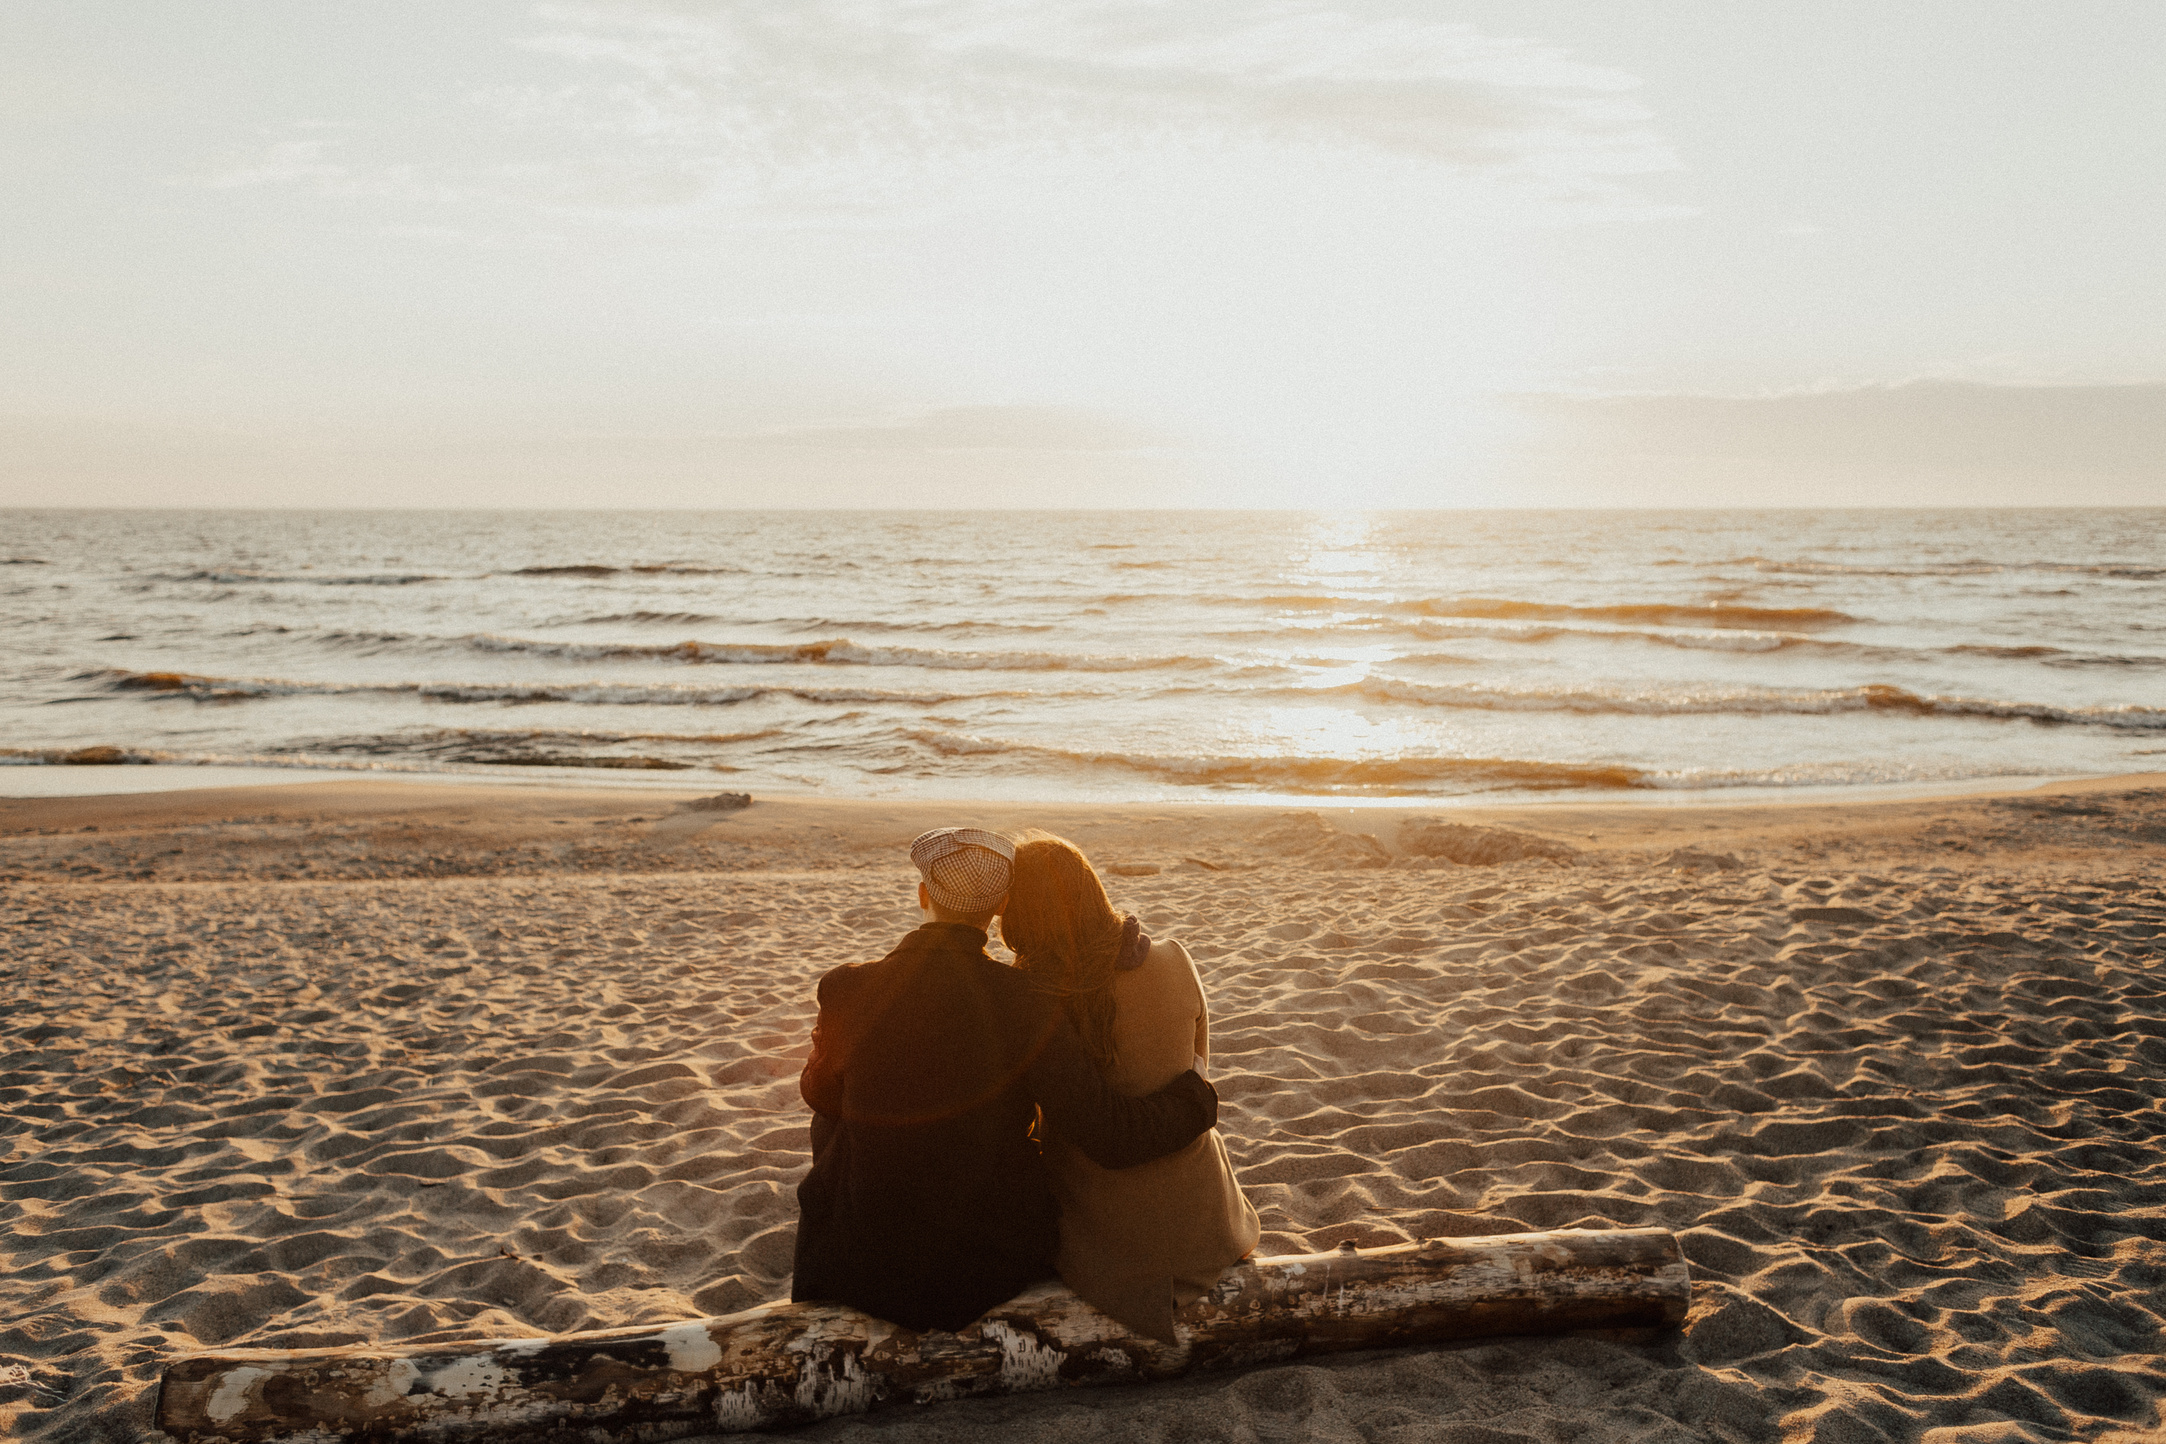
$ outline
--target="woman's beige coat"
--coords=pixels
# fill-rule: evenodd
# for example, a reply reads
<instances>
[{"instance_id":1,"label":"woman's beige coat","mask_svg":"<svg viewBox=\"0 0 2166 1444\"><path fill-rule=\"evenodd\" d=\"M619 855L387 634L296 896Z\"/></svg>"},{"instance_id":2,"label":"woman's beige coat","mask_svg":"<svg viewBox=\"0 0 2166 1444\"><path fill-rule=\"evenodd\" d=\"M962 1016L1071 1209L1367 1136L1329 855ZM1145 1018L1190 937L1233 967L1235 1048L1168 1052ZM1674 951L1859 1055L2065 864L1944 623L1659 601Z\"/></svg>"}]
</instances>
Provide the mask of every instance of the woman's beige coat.
<instances>
[{"instance_id":1,"label":"woman's beige coat","mask_svg":"<svg viewBox=\"0 0 2166 1444\"><path fill-rule=\"evenodd\" d=\"M1173 1312L1214 1285L1223 1270L1256 1247L1261 1223L1236 1183L1223 1141L1212 1128L1172 1155L1132 1168L1107 1171L1055 1137L1047 1139L1045 1153L1060 1211L1059 1275L1079 1296L1133 1331L1173 1343ZM1139 967L1116 975L1114 1032L1118 1056L1110 1079L1122 1093L1141 1097L1163 1086L1209 1051L1207 1008L1200 980L1187 951L1176 942L1157 942Z\"/></svg>"}]
</instances>

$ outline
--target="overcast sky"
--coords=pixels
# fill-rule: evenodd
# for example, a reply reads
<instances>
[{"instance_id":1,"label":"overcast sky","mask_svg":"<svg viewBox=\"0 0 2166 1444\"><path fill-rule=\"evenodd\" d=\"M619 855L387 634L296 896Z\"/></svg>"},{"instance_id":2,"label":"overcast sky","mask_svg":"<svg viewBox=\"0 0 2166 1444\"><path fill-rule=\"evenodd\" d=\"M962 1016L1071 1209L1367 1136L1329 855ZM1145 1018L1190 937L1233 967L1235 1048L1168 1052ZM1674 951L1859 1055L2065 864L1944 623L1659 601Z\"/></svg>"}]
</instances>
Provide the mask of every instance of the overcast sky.
<instances>
[{"instance_id":1,"label":"overcast sky","mask_svg":"<svg viewBox=\"0 0 2166 1444\"><path fill-rule=\"evenodd\" d=\"M2156 253L2166 225L2166 7L2155 0L1663 0L1059 0L365 0L0 0L0 287L0 504L559 505L2166 503L2166 291Z\"/></svg>"}]
</instances>

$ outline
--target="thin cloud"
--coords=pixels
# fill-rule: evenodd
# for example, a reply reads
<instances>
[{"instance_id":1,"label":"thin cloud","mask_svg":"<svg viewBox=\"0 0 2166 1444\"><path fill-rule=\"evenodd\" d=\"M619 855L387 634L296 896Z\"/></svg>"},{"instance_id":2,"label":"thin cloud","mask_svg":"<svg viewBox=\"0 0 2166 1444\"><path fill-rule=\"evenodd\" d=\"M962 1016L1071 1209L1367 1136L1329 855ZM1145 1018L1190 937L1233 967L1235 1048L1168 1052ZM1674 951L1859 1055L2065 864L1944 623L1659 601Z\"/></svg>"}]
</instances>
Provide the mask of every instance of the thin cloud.
<instances>
[{"instance_id":1,"label":"thin cloud","mask_svg":"<svg viewBox=\"0 0 2166 1444\"><path fill-rule=\"evenodd\" d=\"M342 182L350 175L348 166L331 162L325 155L326 143L320 140L290 140L275 143L259 156L203 177L200 183L210 189L227 190L310 181L325 184Z\"/></svg>"},{"instance_id":2,"label":"thin cloud","mask_svg":"<svg viewBox=\"0 0 2166 1444\"><path fill-rule=\"evenodd\" d=\"M233 158L216 170L172 177L168 183L226 192L301 186L331 199L430 204L469 198L479 191L473 180L454 166L410 161L375 163L358 154L360 142L341 140L297 139L274 141L252 156ZM306 123L296 129L324 129L320 124Z\"/></svg>"},{"instance_id":3,"label":"thin cloud","mask_svg":"<svg viewBox=\"0 0 2166 1444\"><path fill-rule=\"evenodd\" d=\"M319 121L190 181L213 189L300 188L334 199L525 208L598 218L675 220L718 207L740 225L779 218L821 226L884 225L958 190L1150 165L1150 159L1234 157L1335 167L1348 158L1478 179L1535 201L1646 210L1627 182L1678 166L1626 73L1585 64L1540 41L1487 35L1472 26L1388 15L1371 0L1340 6L1300 0L797 0L597 1L538 5L542 29L510 43L563 67L560 81L481 88L462 98L473 123L440 133L322 135Z\"/></svg>"},{"instance_id":4,"label":"thin cloud","mask_svg":"<svg viewBox=\"0 0 2166 1444\"><path fill-rule=\"evenodd\" d=\"M1002 0L821 0L720 0L699 6L623 2L541 6L554 28L521 43L589 72L571 85L499 89L480 98L507 119L615 139L625 161L725 186L812 193L885 181L890 189L922 185L925 171L1172 149L1285 147L1359 153L1499 177L1567 198L1614 194L1622 178L1676 167L1626 73L1585 65L1538 41L1487 36L1471 27L1312 3L1165 3Z\"/></svg>"}]
</instances>

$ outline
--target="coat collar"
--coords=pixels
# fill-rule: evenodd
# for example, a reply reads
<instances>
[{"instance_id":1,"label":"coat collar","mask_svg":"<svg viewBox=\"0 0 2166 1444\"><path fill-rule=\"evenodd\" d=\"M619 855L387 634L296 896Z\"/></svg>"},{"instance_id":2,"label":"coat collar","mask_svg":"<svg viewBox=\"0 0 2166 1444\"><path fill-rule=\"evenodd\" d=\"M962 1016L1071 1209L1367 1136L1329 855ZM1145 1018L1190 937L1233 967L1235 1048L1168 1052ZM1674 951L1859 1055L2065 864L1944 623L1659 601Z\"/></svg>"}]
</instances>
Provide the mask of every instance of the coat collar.
<instances>
[{"instance_id":1,"label":"coat collar","mask_svg":"<svg viewBox=\"0 0 2166 1444\"><path fill-rule=\"evenodd\" d=\"M901 946L915 950L983 954L988 940L987 931L964 923L930 921L907 934Z\"/></svg>"}]
</instances>

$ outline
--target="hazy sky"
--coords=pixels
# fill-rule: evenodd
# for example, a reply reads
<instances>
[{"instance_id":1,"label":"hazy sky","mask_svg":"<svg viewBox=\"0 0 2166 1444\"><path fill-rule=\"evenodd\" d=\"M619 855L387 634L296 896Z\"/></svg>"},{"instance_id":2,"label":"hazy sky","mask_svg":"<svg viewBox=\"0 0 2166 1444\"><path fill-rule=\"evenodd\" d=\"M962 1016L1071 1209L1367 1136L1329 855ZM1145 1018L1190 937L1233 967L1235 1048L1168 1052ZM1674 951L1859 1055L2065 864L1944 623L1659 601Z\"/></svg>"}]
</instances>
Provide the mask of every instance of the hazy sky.
<instances>
[{"instance_id":1,"label":"hazy sky","mask_svg":"<svg viewBox=\"0 0 2166 1444\"><path fill-rule=\"evenodd\" d=\"M1222 504L2165 503L2166 6L2155 1L1547 0L633 0L542 4L455 0L0 0L1 504Z\"/></svg>"}]
</instances>

